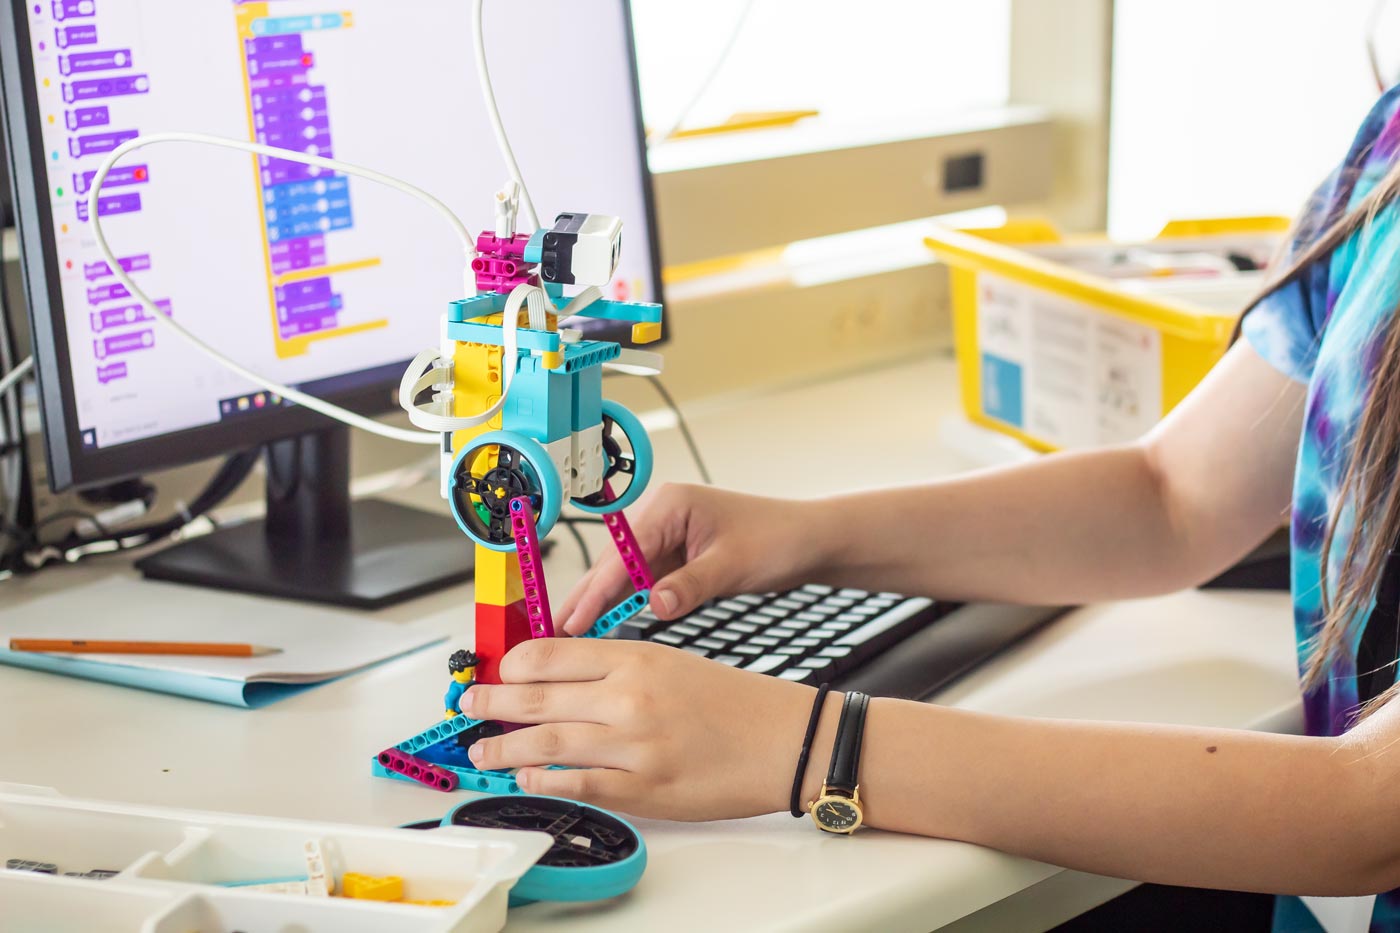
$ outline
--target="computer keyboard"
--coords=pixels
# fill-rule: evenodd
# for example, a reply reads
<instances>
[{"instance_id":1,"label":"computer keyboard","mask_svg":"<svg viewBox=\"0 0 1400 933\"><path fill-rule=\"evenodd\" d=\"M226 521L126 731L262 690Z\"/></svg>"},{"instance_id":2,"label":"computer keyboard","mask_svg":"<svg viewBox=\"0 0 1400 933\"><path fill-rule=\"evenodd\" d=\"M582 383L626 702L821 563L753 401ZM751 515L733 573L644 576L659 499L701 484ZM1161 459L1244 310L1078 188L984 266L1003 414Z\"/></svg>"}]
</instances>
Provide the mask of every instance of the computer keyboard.
<instances>
[{"instance_id":1,"label":"computer keyboard","mask_svg":"<svg viewBox=\"0 0 1400 933\"><path fill-rule=\"evenodd\" d=\"M879 695L923 699L1065 610L1061 607L1033 607L992 604L958 604L896 594L811 584L785 592L740 595L712 601L687 616L666 623L647 611L621 625L613 637L649 640L700 655L737 668L809 684L828 682L842 688L860 689Z\"/></svg>"}]
</instances>

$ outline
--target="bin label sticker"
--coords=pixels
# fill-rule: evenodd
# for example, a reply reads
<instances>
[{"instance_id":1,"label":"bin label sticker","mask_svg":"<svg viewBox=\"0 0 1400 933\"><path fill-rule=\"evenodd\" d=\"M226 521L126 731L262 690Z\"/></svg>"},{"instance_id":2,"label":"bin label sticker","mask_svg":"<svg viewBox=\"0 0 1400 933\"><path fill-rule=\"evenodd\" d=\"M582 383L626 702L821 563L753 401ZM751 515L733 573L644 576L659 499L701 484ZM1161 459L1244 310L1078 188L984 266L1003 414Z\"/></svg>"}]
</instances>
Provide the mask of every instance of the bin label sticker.
<instances>
[{"instance_id":1,"label":"bin label sticker","mask_svg":"<svg viewBox=\"0 0 1400 933\"><path fill-rule=\"evenodd\" d=\"M1096 311L1093 306L984 272L978 276L978 335L983 413L1057 447L1081 448L1135 440L1152 427L1162 416L1162 362L1160 333L1153 328Z\"/></svg>"}]
</instances>

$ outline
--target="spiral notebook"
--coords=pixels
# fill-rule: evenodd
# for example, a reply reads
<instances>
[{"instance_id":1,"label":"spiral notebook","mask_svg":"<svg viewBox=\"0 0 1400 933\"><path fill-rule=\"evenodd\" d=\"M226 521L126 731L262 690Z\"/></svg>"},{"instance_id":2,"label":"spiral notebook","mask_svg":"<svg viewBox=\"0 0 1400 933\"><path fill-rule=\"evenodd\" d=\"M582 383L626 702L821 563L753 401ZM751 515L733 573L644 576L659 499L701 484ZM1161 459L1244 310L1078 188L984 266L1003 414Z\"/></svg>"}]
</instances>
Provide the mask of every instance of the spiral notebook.
<instances>
[{"instance_id":1,"label":"spiral notebook","mask_svg":"<svg viewBox=\"0 0 1400 933\"><path fill-rule=\"evenodd\" d=\"M377 620L363 613L227 593L210 594L210 598L191 601L186 588L116 575L72 590L0 606L0 663L252 709L445 640L443 632L418 625ZM10 638L62 638L253 643L278 648L278 654L249 658L138 655L46 654L9 651ZM171 610L175 593L200 607L197 619Z\"/></svg>"}]
</instances>

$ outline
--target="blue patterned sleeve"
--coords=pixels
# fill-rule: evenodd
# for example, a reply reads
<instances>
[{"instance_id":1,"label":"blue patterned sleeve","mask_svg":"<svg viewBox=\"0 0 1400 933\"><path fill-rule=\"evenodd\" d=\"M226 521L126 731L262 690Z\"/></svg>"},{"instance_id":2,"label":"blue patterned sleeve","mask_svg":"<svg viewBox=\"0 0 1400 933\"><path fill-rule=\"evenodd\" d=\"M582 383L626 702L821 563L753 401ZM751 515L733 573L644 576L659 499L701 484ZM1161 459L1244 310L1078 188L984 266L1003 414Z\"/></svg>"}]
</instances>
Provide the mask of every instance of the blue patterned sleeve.
<instances>
[{"instance_id":1,"label":"blue patterned sleeve","mask_svg":"<svg viewBox=\"0 0 1400 933\"><path fill-rule=\"evenodd\" d=\"M1311 264L1294 282L1275 290L1242 320L1242 334L1252 347L1273 367L1293 380L1306 383L1311 379L1320 335L1325 322L1328 297L1330 262L1324 261ZM1294 229L1288 249L1278 262L1278 268L1287 268L1340 213L1338 183L1345 169L1340 167L1314 192Z\"/></svg>"},{"instance_id":2,"label":"blue patterned sleeve","mask_svg":"<svg viewBox=\"0 0 1400 933\"><path fill-rule=\"evenodd\" d=\"M1267 362L1292 379L1306 383L1311 378L1322 333L1340 283L1330 282L1334 265L1330 258L1311 264L1295 281L1269 295L1242 322L1242 335ZM1320 235L1347 212L1355 192L1364 192L1389 166L1398 144L1392 119L1400 103L1400 85L1382 94L1358 129L1345 159L1310 197L1294 229L1288 251L1278 264L1285 269Z\"/></svg>"}]
</instances>

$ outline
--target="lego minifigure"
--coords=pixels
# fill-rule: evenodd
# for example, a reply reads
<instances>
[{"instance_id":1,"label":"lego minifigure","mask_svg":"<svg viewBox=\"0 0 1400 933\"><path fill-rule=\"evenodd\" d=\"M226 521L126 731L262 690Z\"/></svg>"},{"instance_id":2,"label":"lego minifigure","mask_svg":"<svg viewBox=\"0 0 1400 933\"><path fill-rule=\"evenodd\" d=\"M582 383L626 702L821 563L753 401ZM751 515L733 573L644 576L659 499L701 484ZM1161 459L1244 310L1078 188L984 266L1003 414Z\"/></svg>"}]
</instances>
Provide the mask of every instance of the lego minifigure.
<instances>
[{"instance_id":1,"label":"lego minifigure","mask_svg":"<svg viewBox=\"0 0 1400 933\"><path fill-rule=\"evenodd\" d=\"M475 653L469 650L457 650L450 656L448 665L452 680L445 695L445 719L450 719L460 714L459 707L460 700L467 689L474 681L478 659Z\"/></svg>"}]
</instances>

